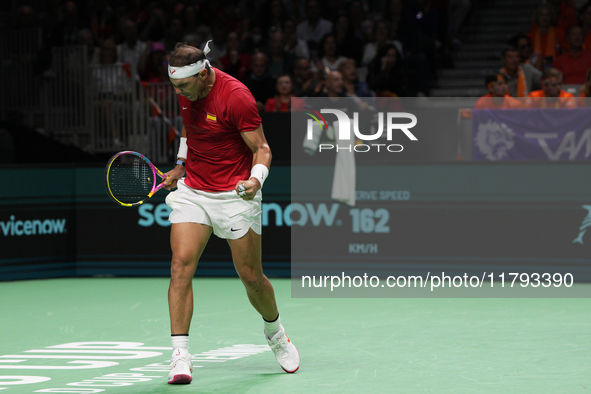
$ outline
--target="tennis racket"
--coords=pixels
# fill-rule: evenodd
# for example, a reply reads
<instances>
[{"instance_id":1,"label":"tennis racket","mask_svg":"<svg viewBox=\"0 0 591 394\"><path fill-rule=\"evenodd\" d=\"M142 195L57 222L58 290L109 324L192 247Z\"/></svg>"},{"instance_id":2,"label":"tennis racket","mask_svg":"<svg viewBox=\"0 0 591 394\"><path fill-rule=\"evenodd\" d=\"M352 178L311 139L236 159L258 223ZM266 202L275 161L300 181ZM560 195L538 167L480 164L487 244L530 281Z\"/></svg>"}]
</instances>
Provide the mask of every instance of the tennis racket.
<instances>
[{"instance_id":1,"label":"tennis racket","mask_svg":"<svg viewBox=\"0 0 591 394\"><path fill-rule=\"evenodd\" d=\"M147 158L142 154L132 151L123 151L114 155L107 164L105 170L105 187L110 198L116 203L122 206L131 207L141 205L155 194L159 190L164 187L164 184L159 182L159 177L164 179L165 175Z\"/></svg>"}]
</instances>

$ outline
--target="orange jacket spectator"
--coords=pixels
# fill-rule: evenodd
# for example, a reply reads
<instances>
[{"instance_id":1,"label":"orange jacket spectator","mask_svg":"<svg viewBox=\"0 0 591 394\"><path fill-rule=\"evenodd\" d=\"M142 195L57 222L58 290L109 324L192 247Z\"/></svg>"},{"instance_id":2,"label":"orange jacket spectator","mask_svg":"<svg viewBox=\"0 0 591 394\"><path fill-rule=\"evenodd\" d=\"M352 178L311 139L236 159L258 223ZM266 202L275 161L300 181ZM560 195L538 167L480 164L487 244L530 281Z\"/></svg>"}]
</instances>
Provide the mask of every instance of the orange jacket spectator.
<instances>
[{"instance_id":1,"label":"orange jacket spectator","mask_svg":"<svg viewBox=\"0 0 591 394\"><path fill-rule=\"evenodd\" d=\"M521 102L508 94L509 92L506 74L501 73L487 75L485 78L485 85L489 93L479 98L475 105L474 109L517 109L522 107Z\"/></svg>"},{"instance_id":2,"label":"orange jacket spectator","mask_svg":"<svg viewBox=\"0 0 591 394\"><path fill-rule=\"evenodd\" d=\"M571 108L575 107L575 102L574 95L563 90L560 90L559 96L546 96L546 93L544 89L534 91L529 94L526 103L526 108Z\"/></svg>"},{"instance_id":3,"label":"orange jacket spectator","mask_svg":"<svg viewBox=\"0 0 591 394\"><path fill-rule=\"evenodd\" d=\"M579 26L572 26L568 31L569 51L559 56L554 60L553 67L561 71L564 77L564 83L569 84L583 84L585 81L586 72L591 66L591 50L584 50L582 46L583 42L583 29Z\"/></svg>"},{"instance_id":4,"label":"orange jacket spectator","mask_svg":"<svg viewBox=\"0 0 591 394\"><path fill-rule=\"evenodd\" d=\"M474 109L518 109L522 108L521 102L507 94L503 97L494 97L489 93L479 98L475 104Z\"/></svg>"},{"instance_id":5,"label":"orange jacket spectator","mask_svg":"<svg viewBox=\"0 0 591 394\"><path fill-rule=\"evenodd\" d=\"M551 60L560 53L561 31L554 27L553 25L555 18L554 11L548 4L541 4L538 8L534 16L534 23L528 35L532 41L533 45L533 53L538 55L547 60L547 63L551 64Z\"/></svg>"}]
</instances>

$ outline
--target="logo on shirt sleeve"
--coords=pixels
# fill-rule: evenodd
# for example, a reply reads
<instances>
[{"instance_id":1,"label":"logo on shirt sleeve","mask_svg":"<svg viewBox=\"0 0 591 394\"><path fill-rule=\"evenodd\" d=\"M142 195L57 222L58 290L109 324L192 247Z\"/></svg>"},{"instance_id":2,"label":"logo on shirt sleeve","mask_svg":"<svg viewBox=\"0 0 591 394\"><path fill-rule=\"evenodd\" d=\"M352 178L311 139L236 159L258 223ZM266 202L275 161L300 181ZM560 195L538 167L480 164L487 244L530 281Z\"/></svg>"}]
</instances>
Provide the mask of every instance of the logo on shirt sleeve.
<instances>
[{"instance_id":1,"label":"logo on shirt sleeve","mask_svg":"<svg viewBox=\"0 0 591 394\"><path fill-rule=\"evenodd\" d=\"M206 120L210 122L217 123L217 119L216 115L210 114L212 113L207 113Z\"/></svg>"}]
</instances>

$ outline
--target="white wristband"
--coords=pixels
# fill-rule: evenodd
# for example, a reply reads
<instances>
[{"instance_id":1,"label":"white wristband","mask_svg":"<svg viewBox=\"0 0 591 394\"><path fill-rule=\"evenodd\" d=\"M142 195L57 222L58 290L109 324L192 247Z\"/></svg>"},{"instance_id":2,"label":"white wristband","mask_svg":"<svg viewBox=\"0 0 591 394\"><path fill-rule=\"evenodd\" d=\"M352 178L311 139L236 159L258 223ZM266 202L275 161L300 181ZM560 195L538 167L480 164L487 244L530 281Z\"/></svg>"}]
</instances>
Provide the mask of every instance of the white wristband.
<instances>
[{"instance_id":1,"label":"white wristband","mask_svg":"<svg viewBox=\"0 0 591 394\"><path fill-rule=\"evenodd\" d=\"M255 177L259 181L261 188L262 189L264 182L268 176L269 172L269 170L265 165L261 164L257 164L252 168L251 172L250 177Z\"/></svg>"},{"instance_id":2,"label":"white wristband","mask_svg":"<svg viewBox=\"0 0 591 394\"><path fill-rule=\"evenodd\" d=\"M188 149L187 142L187 138L185 137L181 137L180 139L179 150L177 156L179 158L181 158L188 159L187 155Z\"/></svg>"}]
</instances>

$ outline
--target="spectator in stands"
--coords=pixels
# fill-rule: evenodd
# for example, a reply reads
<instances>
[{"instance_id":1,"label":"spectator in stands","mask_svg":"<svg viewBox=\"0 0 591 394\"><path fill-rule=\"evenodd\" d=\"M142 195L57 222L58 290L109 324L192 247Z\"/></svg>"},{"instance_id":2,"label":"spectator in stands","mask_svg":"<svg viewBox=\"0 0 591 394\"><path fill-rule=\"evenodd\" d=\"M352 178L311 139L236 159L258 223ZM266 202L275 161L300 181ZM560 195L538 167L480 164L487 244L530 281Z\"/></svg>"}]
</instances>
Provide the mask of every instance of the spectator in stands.
<instances>
[{"instance_id":1,"label":"spectator in stands","mask_svg":"<svg viewBox=\"0 0 591 394\"><path fill-rule=\"evenodd\" d=\"M294 77L292 82L293 86L293 95L300 97L312 97L317 96L323 87L323 83L319 80L315 78L311 71L310 60L303 58L297 60L294 69Z\"/></svg>"},{"instance_id":2,"label":"spectator in stands","mask_svg":"<svg viewBox=\"0 0 591 394\"><path fill-rule=\"evenodd\" d=\"M192 5L187 5L184 9L182 13L183 23L184 28L183 35L196 34L200 26L196 6Z\"/></svg>"},{"instance_id":3,"label":"spectator in stands","mask_svg":"<svg viewBox=\"0 0 591 394\"><path fill-rule=\"evenodd\" d=\"M25 4L18 7L16 11L16 18L14 21L14 27L17 29L23 29L34 28L39 27L40 23L38 16L34 9L29 4Z\"/></svg>"},{"instance_id":4,"label":"spectator in stands","mask_svg":"<svg viewBox=\"0 0 591 394\"><path fill-rule=\"evenodd\" d=\"M268 42L268 56L269 60L268 73L275 79L280 75L286 73L291 73L293 70L295 58L285 52L285 41L284 34L279 31L270 34Z\"/></svg>"},{"instance_id":5,"label":"spectator in stands","mask_svg":"<svg viewBox=\"0 0 591 394\"><path fill-rule=\"evenodd\" d=\"M217 59L226 55L227 50L225 45L227 33L224 23L221 21L217 21L212 24L211 33L212 31L212 40L209 44L210 51L207 56L208 59L212 64L217 63Z\"/></svg>"},{"instance_id":6,"label":"spectator in stands","mask_svg":"<svg viewBox=\"0 0 591 394\"><path fill-rule=\"evenodd\" d=\"M527 97L528 93L532 91L540 88L540 79L542 73L530 64L520 64L519 52L517 48L511 47L507 47L502 52L502 60L503 66L500 70L500 72L508 76L508 80L509 92L512 97Z\"/></svg>"},{"instance_id":7,"label":"spectator in stands","mask_svg":"<svg viewBox=\"0 0 591 394\"><path fill-rule=\"evenodd\" d=\"M166 23L166 27L164 39L161 41L164 43L167 53L172 52L178 42L182 42L184 35L184 23L182 18L177 16L172 16L167 19Z\"/></svg>"},{"instance_id":8,"label":"spectator in stands","mask_svg":"<svg viewBox=\"0 0 591 394\"><path fill-rule=\"evenodd\" d=\"M304 40L300 39L297 35L295 22L292 20L286 20L283 27L283 31L285 36L285 40L286 44L284 49L286 53L296 59L303 58L310 59L310 56L307 44Z\"/></svg>"},{"instance_id":9,"label":"spectator in stands","mask_svg":"<svg viewBox=\"0 0 591 394\"><path fill-rule=\"evenodd\" d=\"M554 68L545 69L542 75L542 89L531 92L526 101L526 107L531 108L571 108L575 107L575 100L573 94L567 92L562 89L562 73L558 70Z\"/></svg>"},{"instance_id":10,"label":"spectator in stands","mask_svg":"<svg viewBox=\"0 0 591 394\"><path fill-rule=\"evenodd\" d=\"M137 19L139 35L139 39L146 42L151 41L159 41L164 38L166 29L166 15L164 11L157 1L150 1L147 7L143 8Z\"/></svg>"},{"instance_id":11,"label":"spectator in stands","mask_svg":"<svg viewBox=\"0 0 591 394\"><path fill-rule=\"evenodd\" d=\"M326 72L337 70L340 63L346 59L345 57L341 56L337 53L337 49L336 38L334 34L328 33L321 39L318 55L319 59L316 59L311 66L312 68L312 72L316 74L317 78L321 78Z\"/></svg>"},{"instance_id":12,"label":"spectator in stands","mask_svg":"<svg viewBox=\"0 0 591 394\"><path fill-rule=\"evenodd\" d=\"M511 38L508 42L509 46L519 49L520 63L526 64L530 64L540 70L542 69L543 64L543 60L541 56L534 56L532 48L532 42L529 36L525 34L517 34Z\"/></svg>"},{"instance_id":13,"label":"spectator in stands","mask_svg":"<svg viewBox=\"0 0 591 394\"><path fill-rule=\"evenodd\" d=\"M227 51L226 55L218 59L219 64L221 69L230 75L240 80L243 80L251 70L251 56L245 53L240 52L240 42L238 33L234 32L230 32L227 36L226 45Z\"/></svg>"},{"instance_id":14,"label":"spectator in stands","mask_svg":"<svg viewBox=\"0 0 591 394\"><path fill-rule=\"evenodd\" d=\"M591 106L591 67L586 71L585 82L582 86L579 92L579 95L577 99L577 107Z\"/></svg>"},{"instance_id":15,"label":"spectator in stands","mask_svg":"<svg viewBox=\"0 0 591 394\"><path fill-rule=\"evenodd\" d=\"M591 1L586 2L579 11L579 24L583 29L584 40L583 47L584 49L591 50Z\"/></svg>"},{"instance_id":16,"label":"spectator in stands","mask_svg":"<svg viewBox=\"0 0 591 394\"><path fill-rule=\"evenodd\" d=\"M378 20L374 25L372 41L365 44L362 59L362 66L368 66L373 61L377 53L384 47L390 45L397 45L398 52L401 53L402 49L402 43L398 41L389 40L389 33L390 25L387 20Z\"/></svg>"},{"instance_id":17,"label":"spectator in stands","mask_svg":"<svg viewBox=\"0 0 591 394\"><path fill-rule=\"evenodd\" d=\"M261 13L260 18L262 25L263 40L267 40L273 32L282 32L284 23L287 18L287 11L281 0L267 0L261 9Z\"/></svg>"},{"instance_id":18,"label":"spectator in stands","mask_svg":"<svg viewBox=\"0 0 591 394\"><path fill-rule=\"evenodd\" d=\"M147 47L146 43L138 39L137 25L131 18L126 18L121 21L120 29L124 40L121 44L117 45L117 58L122 63L127 63L136 70L142 55Z\"/></svg>"},{"instance_id":19,"label":"spectator in stands","mask_svg":"<svg viewBox=\"0 0 591 394\"><path fill-rule=\"evenodd\" d=\"M62 47L76 44L78 40L78 32L81 30L90 26L86 23L84 18L79 16L79 9L77 3L73 1L68 1L63 4L62 13L62 21L58 23L51 33L49 35L49 47Z\"/></svg>"},{"instance_id":20,"label":"spectator in stands","mask_svg":"<svg viewBox=\"0 0 591 394\"><path fill-rule=\"evenodd\" d=\"M553 14L556 15L556 21L555 25L558 31L562 33L567 32L569 28L577 24L577 19L576 10L574 5L573 0L547 0L546 3L550 6L553 11ZM564 44L561 42L561 46ZM559 36L559 41L561 38Z\"/></svg>"},{"instance_id":21,"label":"spectator in stands","mask_svg":"<svg viewBox=\"0 0 591 394\"><path fill-rule=\"evenodd\" d=\"M110 3L105 0L96 0L89 3L89 9L85 9L85 14L88 15L90 27L93 33L101 42L114 36L115 28L117 25L117 18Z\"/></svg>"},{"instance_id":22,"label":"spectator in stands","mask_svg":"<svg viewBox=\"0 0 591 394\"><path fill-rule=\"evenodd\" d=\"M98 41L90 29L81 29L78 34L78 44L82 45L86 48L87 60L87 65L91 66L99 64L100 60L100 55L101 49L97 46Z\"/></svg>"},{"instance_id":23,"label":"spectator in stands","mask_svg":"<svg viewBox=\"0 0 591 394\"><path fill-rule=\"evenodd\" d=\"M309 50L316 52L320 41L324 36L332 31L333 27L333 23L320 17L320 9L318 1L314 0L307 0L305 9L306 15L306 19L297 25L297 33L298 37L304 40L308 45Z\"/></svg>"},{"instance_id":24,"label":"spectator in stands","mask_svg":"<svg viewBox=\"0 0 591 394\"><path fill-rule=\"evenodd\" d=\"M373 97L374 95L366 82L359 82L358 77L356 63L354 59L347 59L339 64L338 70L341 74L343 79L343 85L345 89L347 96L352 97Z\"/></svg>"},{"instance_id":25,"label":"spectator in stands","mask_svg":"<svg viewBox=\"0 0 591 394\"><path fill-rule=\"evenodd\" d=\"M357 0L352 0L349 6L349 20L355 35L361 39L366 42L371 38L373 28L373 24L372 20L367 17L364 7L365 2Z\"/></svg>"},{"instance_id":26,"label":"spectator in stands","mask_svg":"<svg viewBox=\"0 0 591 394\"><path fill-rule=\"evenodd\" d=\"M361 64L362 57L363 55L364 41L355 34L351 24L349 18L346 14L341 14L337 19L334 26L334 32L337 44L337 53L347 58L351 58L355 60L357 64Z\"/></svg>"},{"instance_id":27,"label":"spectator in stands","mask_svg":"<svg viewBox=\"0 0 591 394\"><path fill-rule=\"evenodd\" d=\"M265 107L265 112L279 112L302 111L305 104L303 100L293 95L292 90L292 82L289 74L282 74L278 76L276 84L277 95L267 100Z\"/></svg>"},{"instance_id":28,"label":"spectator in stands","mask_svg":"<svg viewBox=\"0 0 591 394\"><path fill-rule=\"evenodd\" d=\"M401 57L396 46L391 44L383 47L374 59L369 65L368 82L369 87L375 92L377 96L392 97L401 97L405 95L405 76Z\"/></svg>"},{"instance_id":29,"label":"spectator in stands","mask_svg":"<svg viewBox=\"0 0 591 394\"><path fill-rule=\"evenodd\" d=\"M560 53L560 33L553 25L556 18L552 8L546 4L541 4L536 11L534 15L532 28L528 34L533 44L533 50L534 56L541 56L543 60L543 69L551 66L554 58Z\"/></svg>"},{"instance_id":30,"label":"spectator in stands","mask_svg":"<svg viewBox=\"0 0 591 394\"><path fill-rule=\"evenodd\" d=\"M116 149L122 146L120 127L120 120L122 116L122 111L130 109L125 105L130 103L130 96L132 89L132 81L126 74L120 62L117 61L117 48L115 43L111 38L103 42L100 51L100 64L91 68L91 73L93 84L93 89L96 94L94 103L94 107L96 124L100 129L109 131L109 134L113 136L113 141L104 141L108 149L112 143Z\"/></svg>"},{"instance_id":31,"label":"spectator in stands","mask_svg":"<svg viewBox=\"0 0 591 394\"><path fill-rule=\"evenodd\" d=\"M574 25L568 31L568 38L569 48L568 52L558 56L554 62L553 67L561 71L564 76L564 84L582 84L585 82L585 78L587 71L591 66L591 50L583 50L583 30L580 26Z\"/></svg>"},{"instance_id":32,"label":"spectator in stands","mask_svg":"<svg viewBox=\"0 0 591 394\"><path fill-rule=\"evenodd\" d=\"M485 76L485 85L489 93L483 96L477 100L474 109L517 109L522 108L521 102L517 99L511 97L508 93L507 77L504 74L498 73Z\"/></svg>"},{"instance_id":33,"label":"spectator in stands","mask_svg":"<svg viewBox=\"0 0 591 394\"><path fill-rule=\"evenodd\" d=\"M251 66L252 72L247 76L243 82L249 89L253 95L257 104L258 109L262 112L265 104L268 99L274 96L275 92L275 81L268 73L268 57L264 53L260 52L255 54L251 58Z\"/></svg>"},{"instance_id":34,"label":"spectator in stands","mask_svg":"<svg viewBox=\"0 0 591 394\"><path fill-rule=\"evenodd\" d=\"M342 74L338 71L331 71L326 74L324 82L324 91L318 97L330 97L334 98L339 97L346 97L346 93L344 89Z\"/></svg>"},{"instance_id":35,"label":"spectator in stands","mask_svg":"<svg viewBox=\"0 0 591 394\"><path fill-rule=\"evenodd\" d=\"M142 82L151 83L169 81L167 70L167 53L164 44L160 42L155 42L148 46L142 55L142 56L138 65L138 72Z\"/></svg>"}]
</instances>

